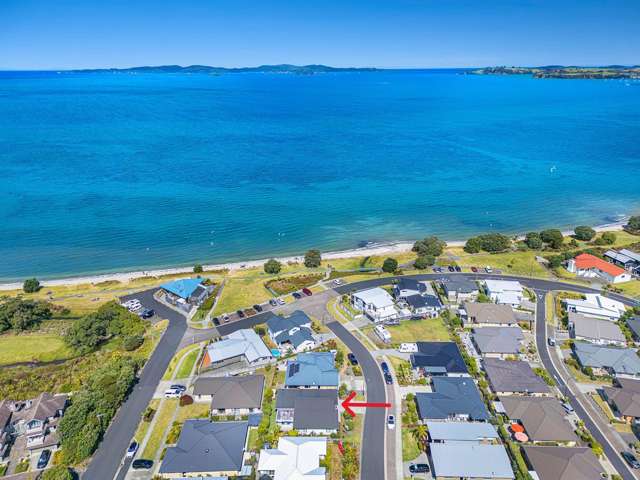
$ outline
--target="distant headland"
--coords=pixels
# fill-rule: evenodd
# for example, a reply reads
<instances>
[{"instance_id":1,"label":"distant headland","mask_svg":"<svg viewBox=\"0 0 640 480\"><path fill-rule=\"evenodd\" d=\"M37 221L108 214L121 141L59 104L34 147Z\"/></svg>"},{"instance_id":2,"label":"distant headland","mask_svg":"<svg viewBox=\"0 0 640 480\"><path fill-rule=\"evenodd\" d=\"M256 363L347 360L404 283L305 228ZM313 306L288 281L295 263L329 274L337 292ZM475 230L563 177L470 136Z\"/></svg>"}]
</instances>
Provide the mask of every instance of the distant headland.
<instances>
[{"instance_id":1,"label":"distant headland","mask_svg":"<svg viewBox=\"0 0 640 480\"><path fill-rule=\"evenodd\" d=\"M519 67L512 66L510 67L503 66L489 67L473 70L467 73L478 75L531 75L535 78L581 79L640 79L640 66L630 66L610 65L612 66L592 67L566 66Z\"/></svg>"},{"instance_id":2,"label":"distant headland","mask_svg":"<svg viewBox=\"0 0 640 480\"><path fill-rule=\"evenodd\" d=\"M177 65L149 66L143 66L127 68L111 68L91 69L71 70L72 73L97 73L101 72L124 73L186 73L209 74L242 73L288 73L306 75L320 73L374 71L379 70L371 67L365 67L361 68L355 67L333 67L319 64L305 65L277 64L279 65L264 65L253 67L238 67L234 68L200 65L181 66Z\"/></svg>"}]
</instances>

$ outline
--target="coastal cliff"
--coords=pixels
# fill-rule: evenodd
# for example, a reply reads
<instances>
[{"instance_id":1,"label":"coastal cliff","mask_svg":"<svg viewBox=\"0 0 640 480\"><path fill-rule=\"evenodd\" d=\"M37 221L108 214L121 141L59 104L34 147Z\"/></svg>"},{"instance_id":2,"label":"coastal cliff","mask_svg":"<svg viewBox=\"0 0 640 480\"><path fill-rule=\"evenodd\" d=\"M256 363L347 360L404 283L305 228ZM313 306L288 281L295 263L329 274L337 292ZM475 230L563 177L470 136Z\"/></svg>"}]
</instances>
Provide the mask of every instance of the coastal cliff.
<instances>
[{"instance_id":1,"label":"coastal cliff","mask_svg":"<svg viewBox=\"0 0 640 480\"><path fill-rule=\"evenodd\" d=\"M582 79L640 79L640 66L616 66L596 67L556 66L534 67L510 67L502 66L481 68L468 73L478 75L530 75L536 78Z\"/></svg>"}]
</instances>

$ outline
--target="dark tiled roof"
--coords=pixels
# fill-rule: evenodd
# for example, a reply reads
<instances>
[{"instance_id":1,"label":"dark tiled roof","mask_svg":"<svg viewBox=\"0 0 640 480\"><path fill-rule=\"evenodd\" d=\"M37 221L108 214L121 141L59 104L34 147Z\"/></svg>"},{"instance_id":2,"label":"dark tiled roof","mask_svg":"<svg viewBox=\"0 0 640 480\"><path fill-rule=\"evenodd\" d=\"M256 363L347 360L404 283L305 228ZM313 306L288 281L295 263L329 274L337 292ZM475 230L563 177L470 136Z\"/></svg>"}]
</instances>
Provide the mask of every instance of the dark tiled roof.
<instances>
[{"instance_id":1,"label":"dark tiled roof","mask_svg":"<svg viewBox=\"0 0 640 480\"><path fill-rule=\"evenodd\" d=\"M247 376L225 377L200 377L194 382L194 395L213 395L211 409L255 408L260 408L261 404L264 382L264 376L260 375L245 375Z\"/></svg>"},{"instance_id":2,"label":"dark tiled roof","mask_svg":"<svg viewBox=\"0 0 640 480\"><path fill-rule=\"evenodd\" d=\"M529 364L523 361L513 361L490 358L486 358L482 361L490 383L495 392L526 393L549 393L549 388L542 378L541 378L534 373Z\"/></svg>"},{"instance_id":3,"label":"dark tiled roof","mask_svg":"<svg viewBox=\"0 0 640 480\"><path fill-rule=\"evenodd\" d=\"M294 409L294 421L293 425L295 429L337 429L338 425L338 397L337 390L333 389L281 389L277 391L276 402L276 408Z\"/></svg>"},{"instance_id":4,"label":"dark tiled roof","mask_svg":"<svg viewBox=\"0 0 640 480\"><path fill-rule=\"evenodd\" d=\"M419 415L421 419L445 419L461 415L467 415L473 420L486 420L490 417L473 379L466 377L433 377L433 393L416 393L416 402Z\"/></svg>"},{"instance_id":5,"label":"dark tiled roof","mask_svg":"<svg viewBox=\"0 0 640 480\"><path fill-rule=\"evenodd\" d=\"M467 373L468 371L464 360L456 343L452 342L417 342L418 352L411 355L411 361L413 368L423 368L425 371L435 373Z\"/></svg>"},{"instance_id":6,"label":"dark tiled roof","mask_svg":"<svg viewBox=\"0 0 640 480\"><path fill-rule=\"evenodd\" d=\"M405 301L411 306L415 308L431 307L436 308L441 308L442 304L436 296L432 295L412 295L407 297L406 297Z\"/></svg>"}]
</instances>

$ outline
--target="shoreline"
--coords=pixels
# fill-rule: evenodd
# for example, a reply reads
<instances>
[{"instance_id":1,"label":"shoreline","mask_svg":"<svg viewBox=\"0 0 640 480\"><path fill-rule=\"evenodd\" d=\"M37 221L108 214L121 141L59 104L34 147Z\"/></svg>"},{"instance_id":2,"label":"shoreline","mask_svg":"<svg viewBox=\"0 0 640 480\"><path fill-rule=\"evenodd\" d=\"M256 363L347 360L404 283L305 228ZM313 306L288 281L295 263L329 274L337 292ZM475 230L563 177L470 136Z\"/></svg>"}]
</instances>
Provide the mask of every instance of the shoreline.
<instances>
[{"instance_id":1,"label":"shoreline","mask_svg":"<svg viewBox=\"0 0 640 480\"><path fill-rule=\"evenodd\" d=\"M141 270L89 275L73 276L47 280L41 280L41 286L45 287L87 284L94 284L109 281L117 281L125 283L138 278L178 274L193 273L193 265L183 267L171 267L146 270ZM408 252L412 249L414 242L395 242L381 243L368 246L339 251L327 252L322 253L322 260L331 260L355 257L389 255ZM216 264L203 264L204 273L214 270L236 270L261 267L269 258ZM593 227L597 232L612 231L620 231L626 223L626 220L601 225ZM0 284L0 291L22 290L22 282L6 282ZM282 263L294 262L301 263L304 258L303 254L298 256L274 257ZM457 240L455 241L446 241L448 247L463 247L467 240ZM564 230L563 235L568 236L574 234L573 230ZM524 236L518 236L517 240L522 240Z\"/></svg>"}]
</instances>

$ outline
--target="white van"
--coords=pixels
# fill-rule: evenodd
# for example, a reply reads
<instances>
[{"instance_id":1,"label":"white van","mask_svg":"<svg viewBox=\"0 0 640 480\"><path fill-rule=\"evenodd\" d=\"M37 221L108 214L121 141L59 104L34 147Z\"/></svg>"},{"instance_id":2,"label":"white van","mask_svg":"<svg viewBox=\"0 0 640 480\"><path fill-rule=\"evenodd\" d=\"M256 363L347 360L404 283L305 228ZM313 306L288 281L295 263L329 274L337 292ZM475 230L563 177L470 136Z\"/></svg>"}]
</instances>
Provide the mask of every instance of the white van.
<instances>
[{"instance_id":1,"label":"white van","mask_svg":"<svg viewBox=\"0 0 640 480\"><path fill-rule=\"evenodd\" d=\"M391 341L391 335L389 331L383 326L382 325L378 325L374 327L375 334L376 333L381 340L385 343L390 343Z\"/></svg>"}]
</instances>

